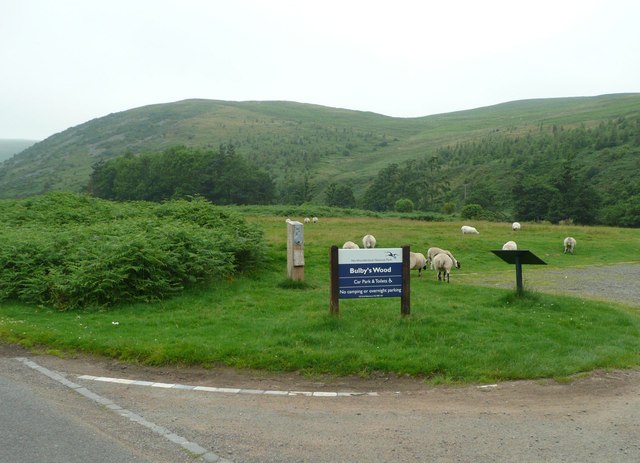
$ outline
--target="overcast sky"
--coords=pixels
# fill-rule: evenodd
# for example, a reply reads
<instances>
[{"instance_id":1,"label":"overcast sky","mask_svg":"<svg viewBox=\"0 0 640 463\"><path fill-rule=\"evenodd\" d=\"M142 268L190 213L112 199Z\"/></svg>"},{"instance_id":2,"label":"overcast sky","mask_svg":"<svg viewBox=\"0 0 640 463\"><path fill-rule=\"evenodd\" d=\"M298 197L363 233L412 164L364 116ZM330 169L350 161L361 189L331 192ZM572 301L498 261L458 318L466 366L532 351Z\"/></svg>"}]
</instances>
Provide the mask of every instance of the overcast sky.
<instances>
[{"instance_id":1,"label":"overcast sky","mask_svg":"<svg viewBox=\"0 0 640 463\"><path fill-rule=\"evenodd\" d=\"M252 100L285 100L372 112L399 117L425 116L524 99L640 92L640 0L390 0L173 0L0 0L0 138L42 139L94 118L141 106L193 98L241 101Z\"/></svg>"}]
</instances>

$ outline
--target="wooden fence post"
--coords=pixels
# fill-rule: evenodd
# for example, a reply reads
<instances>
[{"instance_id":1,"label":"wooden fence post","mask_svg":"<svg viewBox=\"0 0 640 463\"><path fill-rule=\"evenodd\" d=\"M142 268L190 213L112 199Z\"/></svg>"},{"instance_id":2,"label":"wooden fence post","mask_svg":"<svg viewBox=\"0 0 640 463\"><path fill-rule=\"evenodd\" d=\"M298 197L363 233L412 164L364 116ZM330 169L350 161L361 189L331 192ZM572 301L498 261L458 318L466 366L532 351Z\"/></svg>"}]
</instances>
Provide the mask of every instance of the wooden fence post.
<instances>
[{"instance_id":1,"label":"wooden fence post","mask_svg":"<svg viewBox=\"0 0 640 463\"><path fill-rule=\"evenodd\" d=\"M410 315L410 247L406 245L402 247L402 284L401 307L401 315L406 316Z\"/></svg>"},{"instance_id":2,"label":"wooden fence post","mask_svg":"<svg viewBox=\"0 0 640 463\"><path fill-rule=\"evenodd\" d=\"M338 258L338 247L334 245L330 249L330 314L334 316L339 316L339 281Z\"/></svg>"}]
</instances>

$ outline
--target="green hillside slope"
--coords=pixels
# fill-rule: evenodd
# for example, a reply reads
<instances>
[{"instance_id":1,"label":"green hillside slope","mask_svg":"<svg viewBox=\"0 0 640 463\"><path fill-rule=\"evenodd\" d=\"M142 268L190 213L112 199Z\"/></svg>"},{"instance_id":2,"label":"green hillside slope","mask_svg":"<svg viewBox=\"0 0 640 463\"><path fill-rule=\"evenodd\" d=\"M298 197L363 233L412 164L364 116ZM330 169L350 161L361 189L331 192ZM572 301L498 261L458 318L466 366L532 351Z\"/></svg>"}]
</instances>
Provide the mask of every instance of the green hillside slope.
<instances>
[{"instance_id":1,"label":"green hillside slope","mask_svg":"<svg viewBox=\"0 0 640 463\"><path fill-rule=\"evenodd\" d=\"M35 144L38 140L11 139L0 139L0 162L5 160L9 158Z\"/></svg>"},{"instance_id":2,"label":"green hillside slope","mask_svg":"<svg viewBox=\"0 0 640 463\"><path fill-rule=\"evenodd\" d=\"M129 153L134 154L156 152L177 145L217 148L222 143L234 145L237 152L266 169L279 186L306 174L313 186L312 201L321 202L325 188L331 182L348 183L357 194L363 194L379 172L390 164L432 156L442 149L499 134L509 137L519 137L551 126L574 127L594 127L602 122L621 117L638 117L640 113L640 94L619 94L595 97L527 100L470 110L418 118L393 118L377 114L289 102L235 102L204 100L191 100L141 107L95 119L47 138L0 165L0 198L18 198L55 190L80 191L86 186L93 164ZM465 165L450 166L448 171L453 188L459 188L476 175L503 176L508 169L507 162L498 170L485 160Z\"/></svg>"}]
</instances>

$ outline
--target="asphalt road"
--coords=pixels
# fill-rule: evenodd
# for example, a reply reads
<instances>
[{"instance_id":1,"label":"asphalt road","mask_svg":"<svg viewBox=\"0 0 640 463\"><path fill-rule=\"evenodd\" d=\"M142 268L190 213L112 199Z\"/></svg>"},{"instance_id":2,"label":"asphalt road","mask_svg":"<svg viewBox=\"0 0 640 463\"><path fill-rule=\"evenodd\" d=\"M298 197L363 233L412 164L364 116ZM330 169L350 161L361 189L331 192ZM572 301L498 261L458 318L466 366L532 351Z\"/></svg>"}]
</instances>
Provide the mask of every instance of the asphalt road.
<instances>
[{"instance_id":1,"label":"asphalt road","mask_svg":"<svg viewBox=\"0 0 640 463\"><path fill-rule=\"evenodd\" d=\"M151 430L123 418L107 408L79 394L71 388L29 367L14 358L0 356L0 463L162 463L195 462L194 458L178 445L169 441Z\"/></svg>"},{"instance_id":2,"label":"asphalt road","mask_svg":"<svg viewBox=\"0 0 640 463\"><path fill-rule=\"evenodd\" d=\"M0 358L1 427L0 463L31 462L184 462L221 461L238 463L431 462L535 462L628 463L640 461L640 370L599 372L564 384L550 380L505 382L493 385L454 387L436 387L406 378L378 378L374 381L341 378L323 383L294 376L259 376L219 370L136 367L102 359L82 357L71 359L25 353L25 358L10 354ZM187 451L179 439L169 439L157 431L162 428L207 451L209 458ZM356 394L339 396L335 391L355 390Z\"/></svg>"}]
</instances>

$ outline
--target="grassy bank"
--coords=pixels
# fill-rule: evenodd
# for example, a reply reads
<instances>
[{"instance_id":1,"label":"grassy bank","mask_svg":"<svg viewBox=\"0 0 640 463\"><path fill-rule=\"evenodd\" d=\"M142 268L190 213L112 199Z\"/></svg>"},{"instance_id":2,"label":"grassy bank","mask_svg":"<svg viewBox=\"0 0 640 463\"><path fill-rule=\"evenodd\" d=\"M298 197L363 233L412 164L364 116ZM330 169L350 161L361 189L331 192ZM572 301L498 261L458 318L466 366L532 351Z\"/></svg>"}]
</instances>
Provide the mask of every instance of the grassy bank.
<instances>
[{"instance_id":1,"label":"grassy bank","mask_svg":"<svg viewBox=\"0 0 640 463\"><path fill-rule=\"evenodd\" d=\"M270 247L268 256L251 275L218 281L205 288L193 289L169 300L152 304L131 304L104 311L60 312L47 308L6 302L0 305L0 339L60 352L79 350L147 364L226 365L280 371L299 371L310 374L367 375L375 371L414 375L435 382L475 382L546 377L561 377L598 368L622 368L640 365L640 315L635 308L580 299L529 293L517 298L513 291L465 285L464 274L501 273L512 282L513 270L489 252L511 238L546 261L550 269L629 261L640 254L640 230L523 224L523 230L514 235L508 224L474 223L481 235L461 236L459 223L441 222L436 223L384 218L320 218L320 223L305 225L305 283L300 289L286 285L286 218L255 216L247 219L263 229ZM411 317L401 318L399 299L367 300L341 300L339 319L329 316L328 250L332 244L340 245L347 240L359 241L365 233L375 234L380 248L407 245L423 252L432 244L452 250L463 266L452 273L450 284L438 283L432 271L420 278L414 270L411 277ZM574 256L562 253L562 239L570 234L579 241Z\"/></svg>"}]
</instances>

